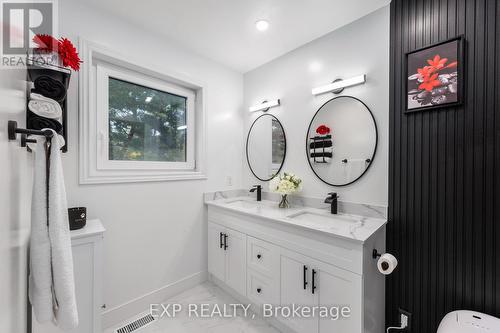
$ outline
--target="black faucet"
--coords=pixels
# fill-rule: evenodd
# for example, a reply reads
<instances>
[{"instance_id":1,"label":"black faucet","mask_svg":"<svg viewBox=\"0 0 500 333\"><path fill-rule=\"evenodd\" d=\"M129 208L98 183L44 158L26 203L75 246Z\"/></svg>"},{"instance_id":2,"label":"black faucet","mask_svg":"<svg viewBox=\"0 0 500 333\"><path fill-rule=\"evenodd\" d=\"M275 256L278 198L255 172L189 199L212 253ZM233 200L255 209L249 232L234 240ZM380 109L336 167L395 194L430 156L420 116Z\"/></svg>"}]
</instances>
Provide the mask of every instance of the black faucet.
<instances>
[{"instance_id":1,"label":"black faucet","mask_svg":"<svg viewBox=\"0 0 500 333\"><path fill-rule=\"evenodd\" d=\"M260 185L255 185L251 190L250 188L250 192L254 192L257 191L257 201L261 201L262 199L262 186Z\"/></svg>"},{"instance_id":2,"label":"black faucet","mask_svg":"<svg viewBox=\"0 0 500 333\"><path fill-rule=\"evenodd\" d=\"M324 202L327 203L331 204L331 214L337 214L338 199L339 197L336 192L333 192L329 193L327 198L326 198Z\"/></svg>"}]
</instances>

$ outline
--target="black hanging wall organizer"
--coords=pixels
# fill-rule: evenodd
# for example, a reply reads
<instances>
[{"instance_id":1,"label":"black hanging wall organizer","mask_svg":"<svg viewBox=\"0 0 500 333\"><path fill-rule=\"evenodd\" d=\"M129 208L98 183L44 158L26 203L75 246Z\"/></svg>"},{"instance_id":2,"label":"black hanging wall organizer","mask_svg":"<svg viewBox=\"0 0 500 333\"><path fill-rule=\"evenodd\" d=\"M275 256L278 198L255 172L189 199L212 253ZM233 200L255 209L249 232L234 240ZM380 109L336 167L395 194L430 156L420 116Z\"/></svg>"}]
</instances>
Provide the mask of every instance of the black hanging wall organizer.
<instances>
[{"instance_id":1,"label":"black hanging wall organizer","mask_svg":"<svg viewBox=\"0 0 500 333\"><path fill-rule=\"evenodd\" d=\"M331 135L324 135L320 136L317 136L309 138L310 141L309 146L309 156L315 164L322 163L328 163L327 158L331 159L333 156L333 144Z\"/></svg>"},{"instance_id":2,"label":"black hanging wall organizer","mask_svg":"<svg viewBox=\"0 0 500 333\"><path fill-rule=\"evenodd\" d=\"M28 58L27 63L27 82L26 121L26 129L18 129L15 123L16 133L21 133L21 145L24 146L28 142L33 142L36 140L26 138L26 135L45 135L41 130L44 128L51 128L64 137L66 144L60 149L64 152L67 152L67 95L67 89L69 85L71 73L69 69L52 65L42 64L33 60ZM39 116L29 110L28 104L30 100L30 94L33 92L55 100L60 104L62 111L62 117L60 125L57 121ZM11 129L10 126L14 126L9 123L9 134Z\"/></svg>"}]
</instances>

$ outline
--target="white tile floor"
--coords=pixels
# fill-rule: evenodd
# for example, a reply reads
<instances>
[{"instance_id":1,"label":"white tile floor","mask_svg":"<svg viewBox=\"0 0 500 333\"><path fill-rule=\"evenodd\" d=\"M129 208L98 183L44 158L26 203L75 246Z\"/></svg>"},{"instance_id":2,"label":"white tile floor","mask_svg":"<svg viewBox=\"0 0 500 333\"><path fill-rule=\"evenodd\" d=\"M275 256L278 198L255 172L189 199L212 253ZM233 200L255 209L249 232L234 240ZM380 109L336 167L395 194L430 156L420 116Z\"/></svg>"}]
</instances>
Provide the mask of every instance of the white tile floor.
<instances>
[{"instance_id":1,"label":"white tile floor","mask_svg":"<svg viewBox=\"0 0 500 333\"><path fill-rule=\"evenodd\" d=\"M192 303L197 304L218 304L221 309L224 304L238 304L239 302L221 289L212 283L206 282L165 301L164 304L171 304L178 303L183 305L183 310L174 318L163 317L159 319L154 323L137 331L139 333L203 333L207 332L228 333L279 333L279 331L257 316L249 315L245 318L243 310L237 311L237 316L230 318L222 318L218 317L210 318L190 318L188 315L187 305ZM111 328L104 333L110 333L114 332Z\"/></svg>"}]
</instances>

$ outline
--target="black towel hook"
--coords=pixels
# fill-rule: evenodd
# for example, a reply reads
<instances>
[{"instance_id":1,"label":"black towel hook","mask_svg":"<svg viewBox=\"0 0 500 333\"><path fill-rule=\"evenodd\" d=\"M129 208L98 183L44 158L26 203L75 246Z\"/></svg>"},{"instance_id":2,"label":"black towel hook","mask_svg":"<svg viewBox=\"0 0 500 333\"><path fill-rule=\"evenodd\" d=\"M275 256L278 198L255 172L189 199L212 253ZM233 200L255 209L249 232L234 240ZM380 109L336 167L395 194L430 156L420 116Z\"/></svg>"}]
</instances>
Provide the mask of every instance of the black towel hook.
<instances>
[{"instance_id":1,"label":"black towel hook","mask_svg":"<svg viewBox=\"0 0 500 333\"><path fill-rule=\"evenodd\" d=\"M50 130L40 130L28 129L18 128L16 121L9 120L8 123L8 140L15 140L18 134L22 134L21 141L21 147L25 147L27 142L36 142L35 140L29 139L25 136L30 135L37 135L44 136L49 139L53 137L53 132Z\"/></svg>"}]
</instances>

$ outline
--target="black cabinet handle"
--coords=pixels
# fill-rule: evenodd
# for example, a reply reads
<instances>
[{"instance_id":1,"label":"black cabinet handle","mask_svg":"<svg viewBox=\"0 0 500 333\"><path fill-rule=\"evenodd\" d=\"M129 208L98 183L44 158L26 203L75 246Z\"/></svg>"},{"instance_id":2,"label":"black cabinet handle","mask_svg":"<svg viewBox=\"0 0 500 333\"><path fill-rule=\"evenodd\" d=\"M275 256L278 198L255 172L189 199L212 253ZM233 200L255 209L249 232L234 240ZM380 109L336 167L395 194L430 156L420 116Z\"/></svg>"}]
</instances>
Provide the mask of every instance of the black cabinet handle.
<instances>
[{"instance_id":1,"label":"black cabinet handle","mask_svg":"<svg viewBox=\"0 0 500 333\"><path fill-rule=\"evenodd\" d=\"M308 282L307 281L307 270L308 270L307 266L304 265L303 268L303 289L306 290Z\"/></svg>"},{"instance_id":2,"label":"black cabinet handle","mask_svg":"<svg viewBox=\"0 0 500 333\"><path fill-rule=\"evenodd\" d=\"M220 242L220 248L223 248L223 234L224 233L220 232L220 240L219 238Z\"/></svg>"},{"instance_id":3,"label":"black cabinet handle","mask_svg":"<svg viewBox=\"0 0 500 333\"><path fill-rule=\"evenodd\" d=\"M258 254L257 257L257 259L261 259L262 255L260 254Z\"/></svg>"},{"instance_id":4,"label":"black cabinet handle","mask_svg":"<svg viewBox=\"0 0 500 333\"><path fill-rule=\"evenodd\" d=\"M257 290L257 294L258 292L260 295L261 291L261 288L257 288L256 292Z\"/></svg>"},{"instance_id":5,"label":"black cabinet handle","mask_svg":"<svg viewBox=\"0 0 500 333\"><path fill-rule=\"evenodd\" d=\"M315 277L317 272L315 272L317 271L313 269L312 272L312 294L316 293L315 292L316 287L317 288L315 284Z\"/></svg>"},{"instance_id":6,"label":"black cabinet handle","mask_svg":"<svg viewBox=\"0 0 500 333\"><path fill-rule=\"evenodd\" d=\"M227 243L228 235L226 234L224 234L224 249L225 251L228 247Z\"/></svg>"}]
</instances>

